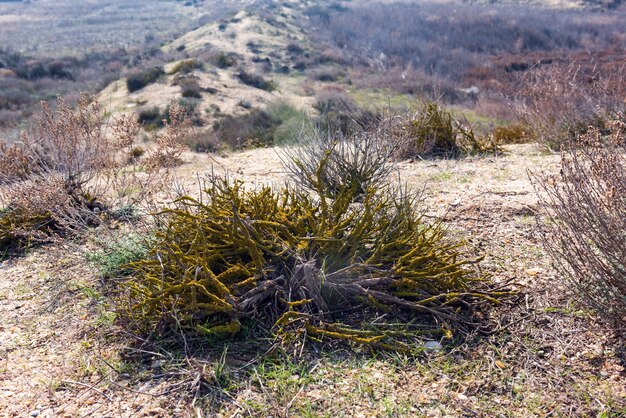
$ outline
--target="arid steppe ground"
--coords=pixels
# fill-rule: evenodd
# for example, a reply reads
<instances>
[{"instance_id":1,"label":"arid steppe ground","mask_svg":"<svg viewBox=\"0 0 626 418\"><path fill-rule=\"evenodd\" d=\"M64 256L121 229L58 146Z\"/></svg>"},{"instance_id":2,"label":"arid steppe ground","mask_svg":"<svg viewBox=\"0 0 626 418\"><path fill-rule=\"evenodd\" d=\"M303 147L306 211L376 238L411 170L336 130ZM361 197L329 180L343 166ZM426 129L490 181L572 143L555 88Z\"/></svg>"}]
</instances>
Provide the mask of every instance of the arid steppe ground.
<instances>
[{"instance_id":1,"label":"arid steppe ground","mask_svg":"<svg viewBox=\"0 0 626 418\"><path fill-rule=\"evenodd\" d=\"M610 330L591 325L590 313L579 306L559 283L542 249L536 218L541 215L529 173L556 173L560 156L540 152L535 145L510 146L506 155L455 160L406 161L398 164L402 179L413 189L423 189L423 203L428 217L443 219L453 235L466 239L468 253L485 255L482 266L497 280L514 279L522 291L516 304L498 307L493 315L499 318L500 329L491 335L471 338L459 345L447 345L444 350L410 358L400 354L352 353L339 349L322 350L302 364L260 356L253 360L232 343L223 359L221 346L210 356L183 361L160 353L135 353L131 337L113 323L97 274L84 257L85 246L67 241L35 249L24 257L3 261L0 271L0 416L74 417L79 416L304 416L308 417L465 416L504 417L587 416L618 417L626 413L626 377L623 347ZM189 182L210 168L256 184L280 183L286 179L276 149L263 149L212 156L189 154L176 176ZM199 380L212 382L211 390L195 391ZM108 236L112 231L94 231Z\"/></svg>"}]
</instances>

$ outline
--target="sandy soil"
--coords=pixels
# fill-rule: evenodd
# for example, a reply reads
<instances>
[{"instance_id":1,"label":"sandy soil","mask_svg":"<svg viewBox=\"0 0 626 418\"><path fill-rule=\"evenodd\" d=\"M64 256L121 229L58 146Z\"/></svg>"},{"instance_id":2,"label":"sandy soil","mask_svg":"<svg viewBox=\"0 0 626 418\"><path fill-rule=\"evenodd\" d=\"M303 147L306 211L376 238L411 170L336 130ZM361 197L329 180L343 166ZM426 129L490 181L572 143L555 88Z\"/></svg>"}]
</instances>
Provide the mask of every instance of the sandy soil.
<instances>
[{"instance_id":1,"label":"sandy soil","mask_svg":"<svg viewBox=\"0 0 626 418\"><path fill-rule=\"evenodd\" d=\"M592 328L588 313L576 307L559 282L541 248L536 229L537 201L527 170L556 172L559 157L540 153L533 145L513 146L503 157L404 162L398 164L402 178L414 189L424 189L423 202L430 215L444 219L453 234L467 239L469 250L486 256L482 266L499 280L512 278L524 285L524 298L515 307L504 307L497 312L507 330L493 336L461 345L449 352L417 359L388 356L353 355L342 352L321 353L304 371L286 366L260 376L261 368L244 371L235 358L228 361L235 385L196 400L190 388L201 373L193 370L213 370L220 355L196 359L184 366L155 353L147 364L138 364L124 356L131 339L111 320L98 276L85 260L86 244L63 242L35 249L22 258L5 260L0 267L0 416L84 417L185 416L345 416L356 417L401 416L594 416L604 411L618 415L626 410L626 379L623 346L607 329ZM220 156L189 154L176 176L188 184L211 168L259 184L279 184L287 179L275 149L262 149ZM106 237L105 230L94 234ZM162 364L177 364L167 369Z\"/></svg>"}]
</instances>

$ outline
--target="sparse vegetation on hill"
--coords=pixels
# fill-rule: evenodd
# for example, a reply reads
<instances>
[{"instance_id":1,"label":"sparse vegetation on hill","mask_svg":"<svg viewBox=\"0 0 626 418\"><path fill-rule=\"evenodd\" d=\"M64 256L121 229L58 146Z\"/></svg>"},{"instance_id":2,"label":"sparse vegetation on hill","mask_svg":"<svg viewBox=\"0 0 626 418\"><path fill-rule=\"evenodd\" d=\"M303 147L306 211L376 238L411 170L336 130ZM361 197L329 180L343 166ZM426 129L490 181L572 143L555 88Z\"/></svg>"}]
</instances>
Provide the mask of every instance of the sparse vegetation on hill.
<instances>
[{"instance_id":1,"label":"sparse vegetation on hill","mask_svg":"<svg viewBox=\"0 0 626 418\"><path fill-rule=\"evenodd\" d=\"M488 6L455 4L453 8L446 4L428 3L413 4L409 3L385 4L374 2L356 4L339 10L329 8L327 13L314 20L315 36L337 48L356 62L375 68L407 67L440 77L460 81L471 67L483 67L492 57L518 53L520 57L535 51L579 51L590 47L600 50L612 45L624 30L623 10L607 15L585 11L568 11L529 6Z\"/></svg>"},{"instance_id":2,"label":"sparse vegetation on hill","mask_svg":"<svg viewBox=\"0 0 626 418\"><path fill-rule=\"evenodd\" d=\"M267 80L260 75L256 74L250 73L244 70L239 72L238 77L241 81L243 83L250 86L264 90L268 91L272 91L275 89L275 85L271 80Z\"/></svg>"},{"instance_id":3,"label":"sparse vegetation on hill","mask_svg":"<svg viewBox=\"0 0 626 418\"><path fill-rule=\"evenodd\" d=\"M130 74L127 78L126 84L129 92L134 92L143 88L146 86L155 82L165 73L162 67L153 67L151 68L147 69L136 73Z\"/></svg>"}]
</instances>

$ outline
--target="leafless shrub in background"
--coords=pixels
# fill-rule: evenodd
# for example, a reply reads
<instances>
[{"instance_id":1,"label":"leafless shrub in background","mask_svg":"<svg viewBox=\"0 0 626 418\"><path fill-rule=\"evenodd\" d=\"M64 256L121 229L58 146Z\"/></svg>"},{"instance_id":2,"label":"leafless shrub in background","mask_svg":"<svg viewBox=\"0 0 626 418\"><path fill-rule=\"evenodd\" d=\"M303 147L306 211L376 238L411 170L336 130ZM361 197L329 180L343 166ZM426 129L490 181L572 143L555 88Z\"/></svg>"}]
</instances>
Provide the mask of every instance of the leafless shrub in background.
<instances>
[{"instance_id":1,"label":"leafless shrub in background","mask_svg":"<svg viewBox=\"0 0 626 418\"><path fill-rule=\"evenodd\" d=\"M311 7L322 13L310 14L312 23L316 29L313 33L317 45L327 43L354 60L364 58L372 65L387 70L394 67L406 68L409 64L429 74L456 81L461 80L469 68L483 65L490 57L507 54L524 54L536 51L565 51L588 50L614 45L616 37L624 32L626 7L608 13L547 9L542 7L464 4L456 4L452 9L448 4L423 2L418 3L355 2L339 10L316 5Z\"/></svg>"},{"instance_id":2,"label":"leafless shrub in background","mask_svg":"<svg viewBox=\"0 0 626 418\"><path fill-rule=\"evenodd\" d=\"M534 130L534 135L538 141L549 148L558 148L562 145L576 139L579 135L585 133L590 126L605 130L609 121L614 120L624 109L624 97L619 93L626 91L626 80L623 66L610 73L602 72L590 65L583 66L580 62L562 63L563 64L540 65L525 74L519 79L515 100L521 119Z\"/></svg>"},{"instance_id":3,"label":"leafless shrub in background","mask_svg":"<svg viewBox=\"0 0 626 418\"><path fill-rule=\"evenodd\" d=\"M164 129L162 132L156 135L155 140L156 146L147 157L147 164L149 168L153 170L161 168L170 168L180 164L182 162L181 157L182 153L188 148L186 143L192 129L192 122L184 107L178 101L173 101L169 107L169 119L163 119Z\"/></svg>"},{"instance_id":4,"label":"leafless shrub in background","mask_svg":"<svg viewBox=\"0 0 626 418\"><path fill-rule=\"evenodd\" d=\"M379 114L369 111L358 106L357 104L343 87L336 85L329 85L317 90L315 95L316 101L313 107L320 113L315 121L319 128L333 133L337 130L343 134L349 134L353 131L359 131L373 127L382 120Z\"/></svg>"},{"instance_id":5,"label":"leafless shrub in background","mask_svg":"<svg viewBox=\"0 0 626 418\"><path fill-rule=\"evenodd\" d=\"M544 178L537 184L542 204L548 211L543 225L546 231L544 238L545 247L565 281L606 320L623 327L626 322L626 125L622 122L614 122L610 128L610 135L604 136L598 128L592 128L577 141L574 146L563 152L560 178Z\"/></svg>"}]
</instances>

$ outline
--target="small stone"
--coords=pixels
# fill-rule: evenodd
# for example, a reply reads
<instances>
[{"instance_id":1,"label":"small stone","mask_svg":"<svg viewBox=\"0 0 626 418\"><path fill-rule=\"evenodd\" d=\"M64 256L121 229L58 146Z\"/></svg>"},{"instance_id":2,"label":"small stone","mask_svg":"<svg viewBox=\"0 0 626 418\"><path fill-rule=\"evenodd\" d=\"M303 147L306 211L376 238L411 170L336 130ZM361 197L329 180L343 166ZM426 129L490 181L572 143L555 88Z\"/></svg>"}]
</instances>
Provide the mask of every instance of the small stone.
<instances>
[{"instance_id":1,"label":"small stone","mask_svg":"<svg viewBox=\"0 0 626 418\"><path fill-rule=\"evenodd\" d=\"M40 410L35 410L30 413L31 418L32 417L38 417L40 414Z\"/></svg>"},{"instance_id":2,"label":"small stone","mask_svg":"<svg viewBox=\"0 0 626 418\"><path fill-rule=\"evenodd\" d=\"M442 346L439 342L435 341L427 341L423 346L425 350L430 351L438 351L442 349Z\"/></svg>"},{"instance_id":3,"label":"small stone","mask_svg":"<svg viewBox=\"0 0 626 418\"><path fill-rule=\"evenodd\" d=\"M154 369L158 369L162 368L165 363L165 361L161 360L156 360L151 363L151 368Z\"/></svg>"}]
</instances>

